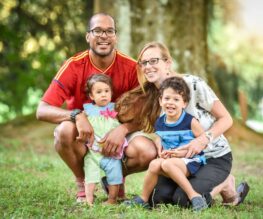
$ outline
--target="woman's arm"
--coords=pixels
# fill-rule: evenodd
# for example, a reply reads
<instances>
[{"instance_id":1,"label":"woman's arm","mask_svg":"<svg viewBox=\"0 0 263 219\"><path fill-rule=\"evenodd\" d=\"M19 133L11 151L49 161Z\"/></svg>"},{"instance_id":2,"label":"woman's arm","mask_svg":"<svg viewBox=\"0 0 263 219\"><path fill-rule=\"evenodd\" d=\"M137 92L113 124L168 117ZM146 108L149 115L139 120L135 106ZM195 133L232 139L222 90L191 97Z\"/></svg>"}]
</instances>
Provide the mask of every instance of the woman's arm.
<instances>
[{"instance_id":1,"label":"woman's arm","mask_svg":"<svg viewBox=\"0 0 263 219\"><path fill-rule=\"evenodd\" d=\"M208 129L205 133L204 131L200 136L196 138L188 144L177 149L179 150L183 150L187 149L188 151L186 155L186 157L191 157L199 153L204 149L205 149L208 144L208 143L222 134L232 126L233 122L232 118L229 113L220 100L215 100L214 102L210 113L214 116L216 120L209 130Z\"/></svg>"},{"instance_id":2,"label":"woman's arm","mask_svg":"<svg viewBox=\"0 0 263 219\"><path fill-rule=\"evenodd\" d=\"M222 134L226 131L232 126L233 122L231 115L229 113L225 107L220 100L215 100L214 103L210 113L216 118L216 120L212 126L208 131L212 133L213 138L216 138Z\"/></svg>"}]
</instances>

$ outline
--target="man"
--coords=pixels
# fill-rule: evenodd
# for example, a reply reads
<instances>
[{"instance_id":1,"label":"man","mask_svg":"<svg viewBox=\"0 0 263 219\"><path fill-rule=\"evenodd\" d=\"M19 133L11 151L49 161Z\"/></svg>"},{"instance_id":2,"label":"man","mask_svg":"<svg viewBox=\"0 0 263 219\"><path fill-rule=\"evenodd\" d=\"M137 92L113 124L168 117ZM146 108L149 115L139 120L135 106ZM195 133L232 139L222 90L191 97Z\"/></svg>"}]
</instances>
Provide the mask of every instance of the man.
<instances>
[{"instance_id":1,"label":"man","mask_svg":"<svg viewBox=\"0 0 263 219\"><path fill-rule=\"evenodd\" d=\"M117 41L115 23L114 19L109 14L99 13L91 17L89 24L88 31L86 35L86 39L90 46L89 50L77 54L66 61L62 66L54 78L39 104L36 115L39 120L55 123L59 124L55 130L55 147L60 156L72 171L76 178L76 182L78 189L77 196L77 200L80 201L85 198L84 183L84 172L83 168L84 162L84 157L87 151L88 146L93 144L94 138L94 134L93 129L83 112L82 114L83 104L86 100L85 85L87 78L94 73L104 73L108 75L112 78L114 90L113 101L126 91L130 90L138 85L136 70L136 62L127 56L124 55L115 49ZM139 137L137 140L130 143L126 153L127 158L126 163L127 168L125 174L141 171L146 169L149 163L156 155L155 147L150 140L145 140L141 141ZM117 153L124 141L124 137L130 132L136 130L128 124L122 124L110 133L104 138L105 146L103 153L106 155L113 155ZM60 108L65 101L67 105L67 109ZM147 146L145 146L145 141L148 141Z\"/></svg>"}]
</instances>

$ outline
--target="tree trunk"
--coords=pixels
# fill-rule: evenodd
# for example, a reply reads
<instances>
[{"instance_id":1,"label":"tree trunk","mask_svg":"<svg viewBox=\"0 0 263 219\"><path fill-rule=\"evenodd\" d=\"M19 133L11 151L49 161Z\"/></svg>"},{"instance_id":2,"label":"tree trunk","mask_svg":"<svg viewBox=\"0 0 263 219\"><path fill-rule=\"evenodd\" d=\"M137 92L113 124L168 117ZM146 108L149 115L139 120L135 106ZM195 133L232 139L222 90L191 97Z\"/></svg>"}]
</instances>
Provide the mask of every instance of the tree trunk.
<instances>
[{"instance_id":1,"label":"tree trunk","mask_svg":"<svg viewBox=\"0 0 263 219\"><path fill-rule=\"evenodd\" d=\"M173 58L174 58L175 68L178 72L187 72L198 75L207 79L208 62L207 35L208 18L207 14L209 1L205 0L158 0L154 1L150 0L121 0L109 1L95 0L94 3L95 7L94 8L95 12L104 11L114 16L117 22L118 38L119 39L118 44L119 49L135 58L137 57L138 53L145 43L152 41L159 41L165 43L169 48Z\"/></svg>"}]
</instances>

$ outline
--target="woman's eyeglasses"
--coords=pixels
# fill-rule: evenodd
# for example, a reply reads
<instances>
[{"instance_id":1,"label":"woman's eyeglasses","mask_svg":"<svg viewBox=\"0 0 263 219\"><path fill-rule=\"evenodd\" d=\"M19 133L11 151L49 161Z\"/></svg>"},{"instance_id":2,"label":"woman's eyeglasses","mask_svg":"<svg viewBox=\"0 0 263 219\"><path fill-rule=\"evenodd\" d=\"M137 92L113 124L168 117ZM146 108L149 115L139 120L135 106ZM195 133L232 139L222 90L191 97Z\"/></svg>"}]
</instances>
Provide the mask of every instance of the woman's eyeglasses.
<instances>
[{"instance_id":1,"label":"woman's eyeglasses","mask_svg":"<svg viewBox=\"0 0 263 219\"><path fill-rule=\"evenodd\" d=\"M142 67L146 67L148 62L150 66L155 65L159 63L159 59L160 60L166 61L168 59L160 58L152 58L147 61L146 60L144 61L139 61L138 64Z\"/></svg>"}]
</instances>

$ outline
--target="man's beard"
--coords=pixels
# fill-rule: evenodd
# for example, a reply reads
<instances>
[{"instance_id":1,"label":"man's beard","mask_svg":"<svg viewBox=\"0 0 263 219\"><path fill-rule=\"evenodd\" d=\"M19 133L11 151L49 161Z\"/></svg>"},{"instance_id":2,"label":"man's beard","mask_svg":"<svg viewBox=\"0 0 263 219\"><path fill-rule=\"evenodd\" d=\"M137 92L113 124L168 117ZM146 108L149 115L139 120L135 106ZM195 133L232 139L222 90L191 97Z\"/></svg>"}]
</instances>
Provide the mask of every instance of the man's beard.
<instances>
[{"instance_id":1,"label":"man's beard","mask_svg":"<svg viewBox=\"0 0 263 219\"><path fill-rule=\"evenodd\" d=\"M95 49L91 48L90 48L93 52L94 54L98 56L103 58L110 55L114 49L115 48L110 49L110 51L106 53L103 53L103 54L99 52L98 53Z\"/></svg>"}]
</instances>

